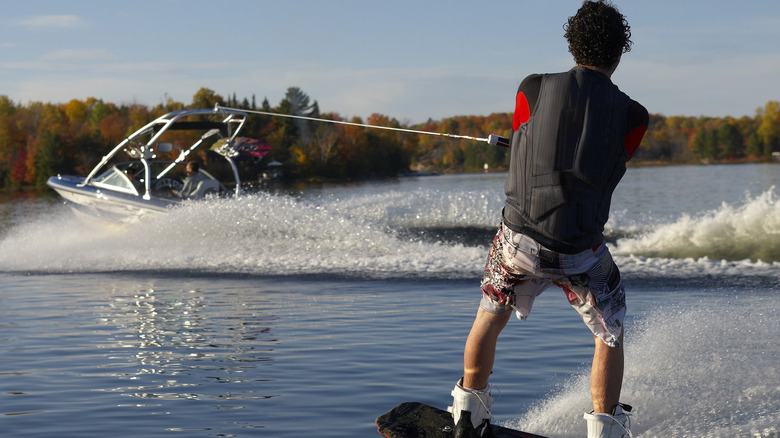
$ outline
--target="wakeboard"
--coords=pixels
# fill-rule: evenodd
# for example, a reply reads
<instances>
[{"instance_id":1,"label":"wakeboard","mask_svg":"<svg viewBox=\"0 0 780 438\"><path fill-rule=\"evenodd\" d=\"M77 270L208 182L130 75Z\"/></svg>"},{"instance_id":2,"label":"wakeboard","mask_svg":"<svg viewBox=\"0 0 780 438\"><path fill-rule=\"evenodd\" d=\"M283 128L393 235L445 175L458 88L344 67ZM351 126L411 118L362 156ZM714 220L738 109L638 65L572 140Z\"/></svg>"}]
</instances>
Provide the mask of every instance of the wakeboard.
<instances>
[{"instance_id":1,"label":"wakeboard","mask_svg":"<svg viewBox=\"0 0 780 438\"><path fill-rule=\"evenodd\" d=\"M452 417L449 412L418 402L406 402L399 405L376 419L376 423L379 433L387 438L454 438L454 425ZM494 438L546 438L542 436L490 424Z\"/></svg>"}]
</instances>

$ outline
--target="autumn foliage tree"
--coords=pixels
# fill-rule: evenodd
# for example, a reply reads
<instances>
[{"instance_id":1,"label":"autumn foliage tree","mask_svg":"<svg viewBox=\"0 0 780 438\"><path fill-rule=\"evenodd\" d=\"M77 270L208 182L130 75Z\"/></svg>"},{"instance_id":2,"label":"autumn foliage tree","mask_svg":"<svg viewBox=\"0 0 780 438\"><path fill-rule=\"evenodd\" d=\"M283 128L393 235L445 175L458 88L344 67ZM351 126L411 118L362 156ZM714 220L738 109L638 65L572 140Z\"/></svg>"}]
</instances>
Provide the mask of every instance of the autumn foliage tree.
<instances>
[{"instance_id":1,"label":"autumn foliage tree","mask_svg":"<svg viewBox=\"0 0 780 438\"><path fill-rule=\"evenodd\" d=\"M334 112L321 114L318 103L297 87L291 87L275 108L265 99L257 108L255 96L239 98L234 93L226 99L209 88L198 89L189 105L169 99L153 108L138 104L118 105L93 98L60 104L33 102L23 105L14 103L6 96L0 95L0 183L3 188L17 189L26 186L43 186L49 176L59 173L87 174L107 150L150 121L168 112L188 108L212 108L217 104L264 112L250 116L243 134L261 140L273 148L263 161L244 164L250 181L266 163L274 160L283 163L286 175L298 179L357 179L394 176L411 170L435 172L469 172L507 169L509 150L475 141L405 132L404 129L479 137L495 134L507 137L511 135L511 113L459 116L416 124L404 124L391 116L375 113L363 120L359 117L345 118ZM647 133L632 162L692 163L697 162L737 162L747 160L770 160L773 152L780 152L780 102L771 101L758 108L754 117L726 118L651 115ZM394 129L384 129L291 118L282 115L307 117Z\"/></svg>"}]
</instances>

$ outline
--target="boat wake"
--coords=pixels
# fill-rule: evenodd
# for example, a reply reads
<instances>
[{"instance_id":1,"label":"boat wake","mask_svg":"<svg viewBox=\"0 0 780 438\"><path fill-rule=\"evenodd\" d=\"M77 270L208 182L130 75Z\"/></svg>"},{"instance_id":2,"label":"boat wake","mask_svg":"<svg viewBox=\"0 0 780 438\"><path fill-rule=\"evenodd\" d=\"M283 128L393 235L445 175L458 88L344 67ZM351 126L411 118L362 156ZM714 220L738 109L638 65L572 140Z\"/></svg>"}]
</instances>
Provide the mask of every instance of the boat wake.
<instances>
[{"instance_id":1,"label":"boat wake","mask_svg":"<svg viewBox=\"0 0 780 438\"><path fill-rule=\"evenodd\" d=\"M780 344L774 341L779 329L776 316L780 307L774 296L742 296L737 299L715 293L700 301L690 300L688 304L681 304L651 312L626 332L626 371L621 399L635 408L631 423L634 437L778 437L777 416L780 411L780 371L777 366ZM584 371L564 384L544 401L530 407L525 414L507 424L511 427L557 437L581 437L585 428L581 413L591 405L589 394L589 371Z\"/></svg>"},{"instance_id":2,"label":"boat wake","mask_svg":"<svg viewBox=\"0 0 780 438\"><path fill-rule=\"evenodd\" d=\"M735 206L724 202L719 209L695 216L685 215L673 223L659 225L641 235L622 239L617 242L615 253L666 258L706 258L718 260L745 260L769 262L780 261L780 204L773 188L753 198L748 197L742 205Z\"/></svg>"},{"instance_id":3,"label":"boat wake","mask_svg":"<svg viewBox=\"0 0 780 438\"><path fill-rule=\"evenodd\" d=\"M188 272L219 274L286 275L328 274L376 278L418 276L446 276L456 271L472 271L484 252L478 248L424 241L415 237L400 238L387 224L353 213L361 208L353 203L321 205L287 196L256 195L238 200L222 199L188 205L134 224L97 226L83 222L64 209L44 218L18 226L1 241L0 270L54 273L131 271Z\"/></svg>"},{"instance_id":4,"label":"boat wake","mask_svg":"<svg viewBox=\"0 0 780 438\"><path fill-rule=\"evenodd\" d=\"M0 239L0 271L54 273L137 271L272 276L326 275L365 278L435 278L472 279L480 277L487 248L495 231L502 202L500 192L487 195L481 191L419 189L410 191L386 190L374 193L300 197L262 193L235 199L221 199L191 203L136 223L113 225L84 222L63 205L27 222L17 222ZM737 206L725 204L718 209L695 216L684 216L669 223L635 223L618 219L607 224L607 237L622 271L632 277L650 280L655 278L758 277L777 278L780 271L780 206L772 189Z\"/></svg>"},{"instance_id":5,"label":"boat wake","mask_svg":"<svg viewBox=\"0 0 780 438\"><path fill-rule=\"evenodd\" d=\"M709 283L725 285L730 279L747 284L758 279L764 287L778 284L780 269L780 203L773 187L754 197L747 197L741 205L723 203L719 208L696 215L684 215L672 222L655 224L642 231L634 231L626 237L617 240L612 246L612 251L622 271L630 273L632 277L644 279L670 279L698 282L704 280Z\"/></svg>"}]
</instances>

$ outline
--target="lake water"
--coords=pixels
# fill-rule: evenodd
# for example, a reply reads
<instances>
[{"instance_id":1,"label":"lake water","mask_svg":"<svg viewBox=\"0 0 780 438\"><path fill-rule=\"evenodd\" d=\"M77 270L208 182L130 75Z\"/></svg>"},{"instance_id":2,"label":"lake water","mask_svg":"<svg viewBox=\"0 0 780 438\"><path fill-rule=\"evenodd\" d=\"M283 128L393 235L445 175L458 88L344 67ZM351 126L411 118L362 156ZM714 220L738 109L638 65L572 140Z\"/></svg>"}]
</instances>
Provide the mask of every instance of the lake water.
<instances>
[{"instance_id":1,"label":"lake water","mask_svg":"<svg viewBox=\"0 0 780 438\"><path fill-rule=\"evenodd\" d=\"M53 196L6 196L0 204L0 432L8 437L256 437L378 437L373 419L402 401L420 401L444 408L452 401L449 393L462 371L462 348L480 298L479 282L489 244L499 219L504 173L409 178L365 184L331 185L189 205L139 223L119 226L85 222ZM616 193L606 236L627 285L626 373L622 400L635 406L633 433L641 437L780 437L780 301L776 298L780 283L780 165L631 167ZM588 379L593 338L559 290L551 289L538 299L528 322L512 320L502 335L493 376L496 422L551 437L583 437L582 413L590 408Z\"/></svg>"}]
</instances>

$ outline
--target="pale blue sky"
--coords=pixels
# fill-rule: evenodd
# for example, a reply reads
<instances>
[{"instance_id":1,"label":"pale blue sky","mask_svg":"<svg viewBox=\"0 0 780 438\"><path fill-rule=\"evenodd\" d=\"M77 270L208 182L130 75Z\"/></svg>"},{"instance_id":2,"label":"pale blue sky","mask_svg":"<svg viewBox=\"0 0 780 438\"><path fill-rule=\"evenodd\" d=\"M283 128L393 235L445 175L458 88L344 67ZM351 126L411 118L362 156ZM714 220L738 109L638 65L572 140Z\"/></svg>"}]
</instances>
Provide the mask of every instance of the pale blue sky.
<instances>
[{"instance_id":1,"label":"pale blue sky","mask_svg":"<svg viewBox=\"0 0 780 438\"><path fill-rule=\"evenodd\" d=\"M32 101L59 102L94 97L119 104L135 102L152 106L171 98L188 104L197 90L205 86L224 96L267 98L273 107L279 103L288 87L297 86L318 102L321 110L365 118L375 111L409 123L466 114L475 115L512 111L516 87L526 74L567 70L573 63L563 36L562 24L581 4L580 0L447 1L255 0L210 1L188 0L48 0L0 0L0 93L23 105ZM769 100L780 100L780 1L774 0L616 0L616 4L632 25L634 46L612 79L627 93L645 105L650 112L668 115L751 116Z\"/></svg>"}]
</instances>

